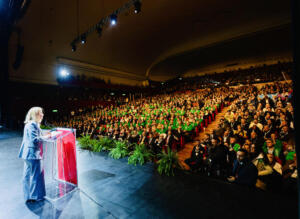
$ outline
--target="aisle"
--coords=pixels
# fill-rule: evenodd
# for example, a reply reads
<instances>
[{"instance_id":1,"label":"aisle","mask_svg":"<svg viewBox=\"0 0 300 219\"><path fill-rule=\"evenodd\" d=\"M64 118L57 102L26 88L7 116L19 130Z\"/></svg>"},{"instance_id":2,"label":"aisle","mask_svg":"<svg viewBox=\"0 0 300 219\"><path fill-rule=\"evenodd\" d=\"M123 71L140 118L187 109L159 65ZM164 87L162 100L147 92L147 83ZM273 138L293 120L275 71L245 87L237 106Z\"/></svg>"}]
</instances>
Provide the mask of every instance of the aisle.
<instances>
[{"instance_id":1,"label":"aisle","mask_svg":"<svg viewBox=\"0 0 300 219\"><path fill-rule=\"evenodd\" d=\"M200 140L203 138L206 133L207 133L211 134L213 130L217 128L218 125L220 120L226 113L229 109L229 107L224 107L222 111L216 115L216 119L211 123L201 132L199 134L195 139ZM190 157L191 153L192 150L195 144L193 141L186 144L185 143L184 149L178 152L178 156L180 163L184 169L188 170L190 169L189 166L184 163L184 160Z\"/></svg>"}]
</instances>

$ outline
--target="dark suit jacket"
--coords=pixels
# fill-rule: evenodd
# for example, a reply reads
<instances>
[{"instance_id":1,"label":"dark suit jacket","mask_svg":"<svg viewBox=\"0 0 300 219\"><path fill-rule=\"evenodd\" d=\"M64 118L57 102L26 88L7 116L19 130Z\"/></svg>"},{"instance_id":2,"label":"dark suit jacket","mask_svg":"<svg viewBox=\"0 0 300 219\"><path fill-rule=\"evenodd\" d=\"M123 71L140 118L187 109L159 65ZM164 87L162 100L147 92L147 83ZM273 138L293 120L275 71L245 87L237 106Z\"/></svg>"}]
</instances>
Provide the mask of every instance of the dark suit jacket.
<instances>
[{"instance_id":1,"label":"dark suit jacket","mask_svg":"<svg viewBox=\"0 0 300 219\"><path fill-rule=\"evenodd\" d=\"M238 184L245 185L249 185L247 186L253 187L255 186L258 175L258 171L254 164L251 162L247 160L245 160L241 165L236 159L234 162L233 172L233 176L236 178L234 182Z\"/></svg>"},{"instance_id":2,"label":"dark suit jacket","mask_svg":"<svg viewBox=\"0 0 300 219\"><path fill-rule=\"evenodd\" d=\"M168 136L167 136L165 140L167 145L169 146L167 147L171 147L174 141L174 136L172 135ZM168 137L169 139L168 143L167 144Z\"/></svg>"}]
</instances>

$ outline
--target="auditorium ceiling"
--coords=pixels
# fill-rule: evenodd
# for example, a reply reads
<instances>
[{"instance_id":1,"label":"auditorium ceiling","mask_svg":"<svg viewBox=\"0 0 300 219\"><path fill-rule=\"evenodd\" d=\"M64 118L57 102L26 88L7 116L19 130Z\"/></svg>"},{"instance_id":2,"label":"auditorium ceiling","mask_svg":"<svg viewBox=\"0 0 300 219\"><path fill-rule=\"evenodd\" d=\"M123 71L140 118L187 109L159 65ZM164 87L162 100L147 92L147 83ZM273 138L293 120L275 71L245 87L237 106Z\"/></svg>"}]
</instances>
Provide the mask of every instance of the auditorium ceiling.
<instances>
[{"instance_id":1,"label":"auditorium ceiling","mask_svg":"<svg viewBox=\"0 0 300 219\"><path fill-rule=\"evenodd\" d=\"M29 9L24 17L17 25L22 29L21 42L25 48L21 67L16 70L11 68L11 78L20 79L50 83L55 82L56 76L53 72L58 66L58 57L68 60L73 60L110 69L118 70L119 74L130 75L132 80L141 81L146 79L163 80L181 75L188 71L224 60L229 61L241 57L250 57L255 55L291 52L291 35L290 31L291 15L290 1L270 0L229 0L225 1L215 0L142 0L142 13L134 14L133 9L119 15L117 25L104 27L101 38L95 32L87 37L87 43L83 45L77 45L76 53L71 51L70 43L77 36L78 30L82 33L95 24L103 17L108 16L111 12L125 4L127 0L78 0L79 6L77 11L77 0L58 0L44 1L40 0L31 2ZM13 35L10 44L10 59L14 60L14 49L17 37Z\"/></svg>"}]
</instances>

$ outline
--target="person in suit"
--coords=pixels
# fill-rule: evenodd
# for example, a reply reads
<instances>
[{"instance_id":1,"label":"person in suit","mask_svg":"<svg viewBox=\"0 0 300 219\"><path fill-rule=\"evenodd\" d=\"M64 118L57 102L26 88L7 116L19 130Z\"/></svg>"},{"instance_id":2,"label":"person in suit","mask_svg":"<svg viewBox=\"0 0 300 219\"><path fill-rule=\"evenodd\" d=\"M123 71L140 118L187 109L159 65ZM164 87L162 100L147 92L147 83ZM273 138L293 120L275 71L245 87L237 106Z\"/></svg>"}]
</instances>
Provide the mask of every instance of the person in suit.
<instances>
[{"instance_id":1,"label":"person in suit","mask_svg":"<svg viewBox=\"0 0 300 219\"><path fill-rule=\"evenodd\" d=\"M227 165L227 159L229 152L228 153L228 148L221 143L220 142L218 138L212 138L210 147L208 147L207 154L207 159L205 160L206 170L207 168L207 173L210 177L210 175L217 176L219 177L224 175L226 171Z\"/></svg>"},{"instance_id":2,"label":"person in suit","mask_svg":"<svg viewBox=\"0 0 300 219\"><path fill-rule=\"evenodd\" d=\"M229 182L232 182L237 184L244 185L251 187L255 187L256 182L258 175L258 171L255 165L247 158L248 156L248 152L244 149L239 149L237 153L236 160L234 161L233 172L232 170L233 175L227 178Z\"/></svg>"},{"instance_id":3,"label":"person in suit","mask_svg":"<svg viewBox=\"0 0 300 219\"><path fill-rule=\"evenodd\" d=\"M172 146L174 141L174 136L173 136L171 131L169 130L166 137L166 146L170 148L170 150L172 150Z\"/></svg>"},{"instance_id":4,"label":"person in suit","mask_svg":"<svg viewBox=\"0 0 300 219\"><path fill-rule=\"evenodd\" d=\"M44 116L42 108L38 107L32 107L28 112L25 119L25 124L22 143L19 154L19 158L21 158L24 160L24 164L23 181L22 179L23 186L24 198L26 202L34 202L42 200L46 194L45 189L44 177L43 172L41 166L42 153L41 148L42 136L40 126L40 124ZM43 137L49 137L49 134Z\"/></svg>"}]
</instances>

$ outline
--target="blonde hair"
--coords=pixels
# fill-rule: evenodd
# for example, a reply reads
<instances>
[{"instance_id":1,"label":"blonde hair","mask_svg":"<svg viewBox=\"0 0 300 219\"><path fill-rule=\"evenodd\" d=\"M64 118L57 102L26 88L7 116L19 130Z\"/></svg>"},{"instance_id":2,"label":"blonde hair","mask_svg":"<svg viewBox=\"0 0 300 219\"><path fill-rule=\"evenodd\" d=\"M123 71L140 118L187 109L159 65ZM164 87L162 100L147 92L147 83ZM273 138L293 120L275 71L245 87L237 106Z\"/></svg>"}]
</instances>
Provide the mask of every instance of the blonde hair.
<instances>
[{"instance_id":1,"label":"blonde hair","mask_svg":"<svg viewBox=\"0 0 300 219\"><path fill-rule=\"evenodd\" d=\"M40 107L32 107L28 112L25 119L24 123L26 124L32 121L38 122L38 123L41 121L38 121L37 116L39 112L43 112L43 109Z\"/></svg>"}]
</instances>

